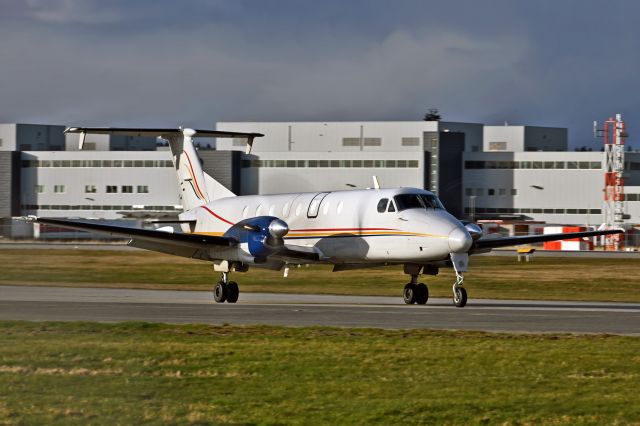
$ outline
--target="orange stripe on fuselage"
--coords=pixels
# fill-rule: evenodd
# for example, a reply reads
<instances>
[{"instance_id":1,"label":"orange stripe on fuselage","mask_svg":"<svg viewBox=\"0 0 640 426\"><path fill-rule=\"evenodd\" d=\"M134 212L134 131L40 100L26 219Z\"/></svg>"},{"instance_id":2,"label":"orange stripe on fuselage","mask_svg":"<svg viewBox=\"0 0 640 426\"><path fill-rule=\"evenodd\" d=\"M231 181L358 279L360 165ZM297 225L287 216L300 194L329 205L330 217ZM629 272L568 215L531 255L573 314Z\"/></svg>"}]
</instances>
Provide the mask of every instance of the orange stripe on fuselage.
<instances>
[{"instance_id":1,"label":"orange stripe on fuselage","mask_svg":"<svg viewBox=\"0 0 640 426\"><path fill-rule=\"evenodd\" d=\"M186 151L184 151L184 153L188 161L189 165L188 170L190 174L192 179L195 183L196 188L198 197L201 199L205 200L206 199L203 194L200 188L197 180L193 171L193 168L191 160Z\"/></svg>"}]
</instances>

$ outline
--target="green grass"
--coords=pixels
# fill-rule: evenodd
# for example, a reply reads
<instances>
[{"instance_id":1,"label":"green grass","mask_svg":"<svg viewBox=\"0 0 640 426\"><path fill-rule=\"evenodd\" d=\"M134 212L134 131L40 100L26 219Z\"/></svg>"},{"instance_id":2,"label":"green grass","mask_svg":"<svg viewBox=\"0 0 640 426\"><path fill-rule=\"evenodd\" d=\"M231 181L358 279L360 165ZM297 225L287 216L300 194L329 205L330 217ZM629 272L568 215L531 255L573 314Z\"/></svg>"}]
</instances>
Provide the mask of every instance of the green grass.
<instances>
[{"instance_id":1,"label":"green grass","mask_svg":"<svg viewBox=\"0 0 640 426\"><path fill-rule=\"evenodd\" d=\"M359 329L252 327L126 323L120 324L0 322L0 424L439 424L639 424L640 410L636 393L640 383L640 338L605 336L488 334L479 332L393 331Z\"/></svg>"},{"instance_id":2,"label":"green grass","mask_svg":"<svg viewBox=\"0 0 640 426\"><path fill-rule=\"evenodd\" d=\"M0 253L2 268L0 283L9 284L63 285L175 289L210 289L219 276L210 263L149 252L133 251L47 250L19 250L3 249ZM518 263L514 257L494 257L480 256L471 258L471 269L466 275L465 284L471 298L497 298L567 300L640 301L640 261L632 259L538 258L529 263ZM254 268L246 274L237 273L232 275L243 291L375 295L400 295L407 278L400 266L331 273L330 266L314 266L291 269L289 278L283 278L282 273ZM444 269L437 277L425 276L423 281L429 284L431 296L449 296L454 278L453 271Z\"/></svg>"}]
</instances>

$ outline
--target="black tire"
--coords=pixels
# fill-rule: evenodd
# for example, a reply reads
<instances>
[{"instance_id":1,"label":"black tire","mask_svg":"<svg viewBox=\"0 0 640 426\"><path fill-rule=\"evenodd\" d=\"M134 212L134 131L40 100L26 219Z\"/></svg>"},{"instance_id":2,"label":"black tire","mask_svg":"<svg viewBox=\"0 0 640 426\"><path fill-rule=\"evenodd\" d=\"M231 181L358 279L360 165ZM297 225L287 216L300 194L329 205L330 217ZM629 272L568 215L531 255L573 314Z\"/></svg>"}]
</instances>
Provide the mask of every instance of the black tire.
<instances>
[{"instance_id":1,"label":"black tire","mask_svg":"<svg viewBox=\"0 0 640 426\"><path fill-rule=\"evenodd\" d=\"M417 287L415 284L409 283L405 285L403 293L403 298L405 303L408 304L414 304L416 301L416 297Z\"/></svg>"},{"instance_id":2,"label":"black tire","mask_svg":"<svg viewBox=\"0 0 640 426\"><path fill-rule=\"evenodd\" d=\"M214 288L213 293L214 298L215 302L220 303L224 303L227 298L228 294L228 291L227 284L221 281L219 282L218 282Z\"/></svg>"},{"instance_id":3,"label":"black tire","mask_svg":"<svg viewBox=\"0 0 640 426\"><path fill-rule=\"evenodd\" d=\"M467 293L464 287L458 287L455 292L453 301L456 307L460 307L460 308L465 306L467 302Z\"/></svg>"},{"instance_id":4,"label":"black tire","mask_svg":"<svg viewBox=\"0 0 640 426\"><path fill-rule=\"evenodd\" d=\"M416 286L416 291L415 302L420 305L423 305L427 303L429 296L428 288L425 284L421 283Z\"/></svg>"},{"instance_id":5,"label":"black tire","mask_svg":"<svg viewBox=\"0 0 640 426\"><path fill-rule=\"evenodd\" d=\"M227 284L227 297L226 299L227 303L236 303L238 299L239 295L239 288L237 283L232 281Z\"/></svg>"}]
</instances>

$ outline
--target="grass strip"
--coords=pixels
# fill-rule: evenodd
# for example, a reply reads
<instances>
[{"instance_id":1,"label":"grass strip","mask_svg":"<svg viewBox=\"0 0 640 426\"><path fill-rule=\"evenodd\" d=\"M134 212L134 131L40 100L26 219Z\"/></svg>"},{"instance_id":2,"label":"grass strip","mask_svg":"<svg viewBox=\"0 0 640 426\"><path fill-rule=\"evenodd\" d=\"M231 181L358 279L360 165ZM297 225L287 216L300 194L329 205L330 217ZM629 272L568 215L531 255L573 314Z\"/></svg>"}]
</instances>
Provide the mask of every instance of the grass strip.
<instances>
[{"instance_id":1,"label":"grass strip","mask_svg":"<svg viewBox=\"0 0 640 426\"><path fill-rule=\"evenodd\" d=\"M210 263L150 252L132 251L52 250L2 249L0 255L3 267L0 277L0 284L16 284L92 286L140 288L210 290L219 277ZM472 298L621 301L625 302L640 301L640 261L629 259L538 258L528 263L518 263L515 258L480 256L471 258L471 269L466 275L465 284ZM247 273L235 273L232 278L237 281L243 291L333 294L386 295L399 296L408 278L403 274L401 266L368 269L333 273L330 266L313 266L292 269L288 278L283 278L281 273L253 268ZM452 270L442 270L438 277L424 276L422 280L429 285L431 296L449 297L454 277Z\"/></svg>"},{"instance_id":2,"label":"grass strip","mask_svg":"<svg viewBox=\"0 0 640 426\"><path fill-rule=\"evenodd\" d=\"M401 331L362 329L255 327L131 323L109 324L87 323L36 323L0 321L0 424L454 424L637 424L640 414L636 393L640 383L640 338L605 336L492 334L479 332Z\"/></svg>"}]
</instances>

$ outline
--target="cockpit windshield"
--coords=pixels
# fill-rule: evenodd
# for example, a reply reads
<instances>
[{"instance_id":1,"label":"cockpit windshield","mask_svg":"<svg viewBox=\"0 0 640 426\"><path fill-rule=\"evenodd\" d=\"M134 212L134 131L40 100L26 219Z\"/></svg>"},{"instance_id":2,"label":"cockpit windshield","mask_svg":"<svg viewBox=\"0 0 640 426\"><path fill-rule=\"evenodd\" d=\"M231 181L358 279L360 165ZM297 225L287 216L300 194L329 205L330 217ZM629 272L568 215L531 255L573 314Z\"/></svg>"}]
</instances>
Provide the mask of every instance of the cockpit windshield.
<instances>
[{"instance_id":1,"label":"cockpit windshield","mask_svg":"<svg viewBox=\"0 0 640 426\"><path fill-rule=\"evenodd\" d=\"M398 208L398 211L417 208L430 210L433 209L444 209L444 207L440 201L435 195L429 194L402 194L394 196L394 199Z\"/></svg>"}]
</instances>

